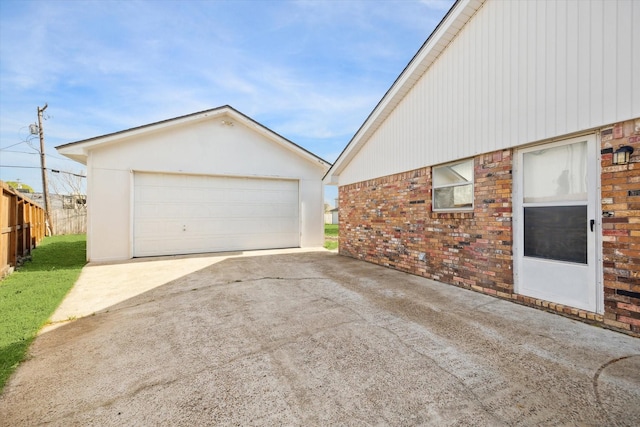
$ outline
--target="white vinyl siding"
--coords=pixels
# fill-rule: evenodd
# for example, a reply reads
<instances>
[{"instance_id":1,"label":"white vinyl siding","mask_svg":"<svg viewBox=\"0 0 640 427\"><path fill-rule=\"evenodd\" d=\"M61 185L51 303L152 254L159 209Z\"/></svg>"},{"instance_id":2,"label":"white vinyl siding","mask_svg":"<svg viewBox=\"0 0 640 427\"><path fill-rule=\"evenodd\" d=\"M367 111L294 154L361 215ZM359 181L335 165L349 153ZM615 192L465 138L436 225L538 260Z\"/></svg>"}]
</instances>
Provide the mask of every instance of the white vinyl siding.
<instances>
[{"instance_id":1,"label":"white vinyl siding","mask_svg":"<svg viewBox=\"0 0 640 427\"><path fill-rule=\"evenodd\" d=\"M343 185L507 148L607 125L640 116L640 82L632 76L640 67L640 29L640 2L627 0L558 1L488 1L484 4L374 133L340 174L339 184Z\"/></svg>"}]
</instances>

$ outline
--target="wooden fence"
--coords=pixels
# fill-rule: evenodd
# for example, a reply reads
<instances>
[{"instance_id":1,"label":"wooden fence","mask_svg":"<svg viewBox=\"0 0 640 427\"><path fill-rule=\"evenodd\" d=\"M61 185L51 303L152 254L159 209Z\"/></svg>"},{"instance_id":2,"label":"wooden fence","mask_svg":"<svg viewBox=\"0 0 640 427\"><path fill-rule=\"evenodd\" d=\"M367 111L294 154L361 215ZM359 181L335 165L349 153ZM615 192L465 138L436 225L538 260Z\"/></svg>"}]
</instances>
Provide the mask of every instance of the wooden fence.
<instances>
[{"instance_id":1,"label":"wooden fence","mask_svg":"<svg viewBox=\"0 0 640 427\"><path fill-rule=\"evenodd\" d=\"M29 255L45 236L46 226L44 209L30 199L8 187L4 182L0 181L0 189L2 193L0 201L0 278L5 276L19 263L21 259Z\"/></svg>"},{"instance_id":2,"label":"wooden fence","mask_svg":"<svg viewBox=\"0 0 640 427\"><path fill-rule=\"evenodd\" d=\"M53 230L53 234L57 235L78 234L85 234L87 229L87 214L86 207L76 209L56 209L52 211L50 220Z\"/></svg>"}]
</instances>

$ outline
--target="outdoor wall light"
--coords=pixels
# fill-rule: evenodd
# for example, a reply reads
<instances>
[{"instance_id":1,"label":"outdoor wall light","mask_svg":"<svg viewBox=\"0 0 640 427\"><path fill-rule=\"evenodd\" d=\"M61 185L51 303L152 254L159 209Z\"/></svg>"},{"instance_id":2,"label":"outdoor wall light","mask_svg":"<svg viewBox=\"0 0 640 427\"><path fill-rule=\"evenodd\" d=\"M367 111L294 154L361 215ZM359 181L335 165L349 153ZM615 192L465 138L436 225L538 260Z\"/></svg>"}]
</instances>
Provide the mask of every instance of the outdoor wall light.
<instances>
[{"instance_id":1,"label":"outdoor wall light","mask_svg":"<svg viewBox=\"0 0 640 427\"><path fill-rule=\"evenodd\" d=\"M620 145L617 150L613 154L613 164L618 165L625 165L629 163L630 157L634 150L633 147Z\"/></svg>"}]
</instances>

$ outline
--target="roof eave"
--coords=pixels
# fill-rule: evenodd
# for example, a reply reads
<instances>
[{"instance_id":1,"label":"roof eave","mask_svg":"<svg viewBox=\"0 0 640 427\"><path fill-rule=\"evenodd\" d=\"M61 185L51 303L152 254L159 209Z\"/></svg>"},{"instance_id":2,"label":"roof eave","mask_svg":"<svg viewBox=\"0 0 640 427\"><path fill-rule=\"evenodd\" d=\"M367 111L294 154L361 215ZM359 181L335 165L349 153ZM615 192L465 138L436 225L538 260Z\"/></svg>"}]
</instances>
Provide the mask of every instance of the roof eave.
<instances>
[{"instance_id":1,"label":"roof eave","mask_svg":"<svg viewBox=\"0 0 640 427\"><path fill-rule=\"evenodd\" d=\"M485 0L457 0L412 59L382 98L349 142L343 151L326 174L323 180L326 185L339 185L339 174L351 161L370 137L386 119L420 78L435 61L479 8L484 4Z\"/></svg>"},{"instance_id":2,"label":"roof eave","mask_svg":"<svg viewBox=\"0 0 640 427\"><path fill-rule=\"evenodd\" d=\"M273 141L290 150L309 161L324 169L325 173L331 167L331 163L330 163L302 147L260 123L236 110L232 109L242 120L247 127L251 127Z\"/></svg>"},{"instance_id":3,"label":"roof eave","mask_svg":"<svg viewBox=\"0 0 640 427\"><path fill-rule=\"evenodd\" d=\"M255 130L283 147L292 151L326 171L330 168L331 164L323 159L275 132L228 105L179 117L132 128L125 130L57 146L56 150L63 155L86 165L89 151L97 146L109 144L140 135L187 123L209 119L213 117L229 116L235 120L241 122L246 126Z\"/></svg>"},{"instance_id":4,"label":"roof eave","mask_svg":"<svg viewBox=\"0 0 640 427\"><path fill-rule=\"evenodd\" d=\"M119 141L123 139L159 130L164 128L176 126L186 122L191 122L226 113L230 109L234 111L229 105L221 107L161 121L107 134L86 139L65 144L55 147L61 154L72 153L78 149L82 149L85 153L93 147Z\"/></svg>"}]
</instances>

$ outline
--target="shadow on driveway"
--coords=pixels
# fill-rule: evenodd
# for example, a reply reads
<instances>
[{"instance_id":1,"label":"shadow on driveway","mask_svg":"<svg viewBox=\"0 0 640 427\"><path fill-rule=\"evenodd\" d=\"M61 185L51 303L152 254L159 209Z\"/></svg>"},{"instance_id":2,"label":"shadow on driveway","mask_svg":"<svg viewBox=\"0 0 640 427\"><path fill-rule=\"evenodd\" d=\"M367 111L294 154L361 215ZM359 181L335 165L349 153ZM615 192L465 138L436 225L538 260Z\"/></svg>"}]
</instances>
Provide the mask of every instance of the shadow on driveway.
<instances>
[{"instance_id":1,"label":"shadow on driveway","mask_svg":"<svg viewBox=\"0 0 640 427\"><path fill-rule=\"evenodd\" d=\"M358 424L418 425L640 425L640 340L530 308L326 252L314 252L224 259L198 269L38 336L27 360L16 372L0 397L0 420L7 425L134 425L278 424L301 425ZM153 269L154 263L133 263L134 276L144 277L141 265Z\"/></svg>"}]
</instances>

